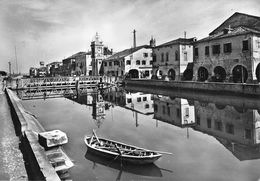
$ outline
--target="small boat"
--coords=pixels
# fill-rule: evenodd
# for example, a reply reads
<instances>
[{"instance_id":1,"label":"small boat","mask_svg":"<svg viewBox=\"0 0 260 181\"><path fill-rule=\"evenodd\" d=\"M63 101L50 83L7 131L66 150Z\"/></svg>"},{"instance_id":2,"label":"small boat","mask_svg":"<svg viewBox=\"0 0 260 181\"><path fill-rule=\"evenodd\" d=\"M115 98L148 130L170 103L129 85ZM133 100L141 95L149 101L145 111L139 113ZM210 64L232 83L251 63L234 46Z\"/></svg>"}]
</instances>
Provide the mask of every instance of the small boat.
<instances>
[{"instance_id":1,"label":"small boat","mask_svg":"<svg viewBox=\"0 0 260 181\"><path fill-rule=\"evenodd\" d=\"M98 138L93 130L93 135L91 136L85 136L84 140L89 152L93 153L99 156L102 156L106 158L111 158L115 160L120 160L121 162L125 162L133 164L150 164L159 159L162 155L156 151L149 150L142 148L130 145L112 140L103 138Z\"/></svg>"}]
</instances>

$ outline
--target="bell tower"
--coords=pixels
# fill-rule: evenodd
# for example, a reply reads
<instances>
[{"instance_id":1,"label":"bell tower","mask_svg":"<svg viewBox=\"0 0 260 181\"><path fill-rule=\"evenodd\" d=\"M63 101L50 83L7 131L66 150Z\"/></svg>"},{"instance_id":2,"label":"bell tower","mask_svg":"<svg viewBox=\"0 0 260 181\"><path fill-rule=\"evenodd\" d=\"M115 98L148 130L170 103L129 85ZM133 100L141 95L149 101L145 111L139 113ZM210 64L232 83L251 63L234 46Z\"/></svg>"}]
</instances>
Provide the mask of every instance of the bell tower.
<instances>
[{"instance_id":1,"label":"bell tower","mask_svg":"<svg viewBox=\"0 0 260 181\"><path fill-rule=\"evenodd\" d=\"M101 66L102 61L104 58L104 47L103 43L100 38L97 32L92 42L91 43L91 50L92 66L92 75L97 76L99 75L99 71Z\"/></svg>"}]
</instances>

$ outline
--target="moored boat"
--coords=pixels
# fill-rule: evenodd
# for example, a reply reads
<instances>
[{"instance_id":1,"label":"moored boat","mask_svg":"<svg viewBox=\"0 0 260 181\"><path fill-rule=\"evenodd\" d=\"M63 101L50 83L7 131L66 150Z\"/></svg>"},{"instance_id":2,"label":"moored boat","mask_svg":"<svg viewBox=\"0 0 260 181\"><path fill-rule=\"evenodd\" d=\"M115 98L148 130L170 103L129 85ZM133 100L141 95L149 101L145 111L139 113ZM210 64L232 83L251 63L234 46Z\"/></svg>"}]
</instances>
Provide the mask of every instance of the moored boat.
<instances>
[{"instance_id":1,"label":"moored boat","mask_svg":"<svg viewBox=\"0 0 260 181\"><path fill-rule=\"evenodd\" d=\"M133 164L148 164L152 163L161 157L162 155L156 151L149 150L131 145L104 138L100 138L96 136L95 132L94 131L92 136L85 136L84 140L89 152L91 152L97 155L116 160L116 159L122 161L120 162L125 162Z\"/></svg>"}]
</instances>

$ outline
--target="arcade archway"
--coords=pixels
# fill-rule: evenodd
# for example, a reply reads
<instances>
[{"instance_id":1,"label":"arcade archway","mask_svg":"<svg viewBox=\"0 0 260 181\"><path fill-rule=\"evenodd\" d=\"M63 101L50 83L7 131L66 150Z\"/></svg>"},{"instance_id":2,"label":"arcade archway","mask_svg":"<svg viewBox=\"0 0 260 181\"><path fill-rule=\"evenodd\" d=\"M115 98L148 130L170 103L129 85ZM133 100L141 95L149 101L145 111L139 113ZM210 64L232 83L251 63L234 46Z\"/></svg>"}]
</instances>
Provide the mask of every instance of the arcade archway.
<instances>
[{"instance_id":1,"label":"arcade archway","mask_svg":"<svg viewBox=\"0 0 260 181\"><path fill-rule=\"evenodd\" d=\"M238 65L234 67L232 71L233 81L235 83L245 83L247 81L248 75L247 69L243 66L242 65Z\"/></svg>"},{"instance_id":2,"label":"arcade archway","mask_svg":"<svg viewBox=\"0 0 260 181\"><path fill-rule=\"evenodd\" d=\"M226 72L224 68L220 66L218 66L214 68L214 79L216 80L213 80L217 82L221 82L225 81L226 77Z\"/></svg>"},{"instance_id":3,"label":"arcade archway","mask_svg":"<svg viewBox=\"0 0 260 181\"><path fill-rule=\"evenodd\" d=\"M198 81L204 81L208 79L208 70L204 67L200 67L198 70Z\"/></svg>"},{"instance_id":4,"label":"arcade archway","mask_svg":"<svg viewBox=\"0 0 260 181\"><path fill-rule=\"evenodd\" d=\"M173 69L170 69L168 72L168 78L171 80L175 80L176 73L175 72Z\"/></svg>"}]
</instances>

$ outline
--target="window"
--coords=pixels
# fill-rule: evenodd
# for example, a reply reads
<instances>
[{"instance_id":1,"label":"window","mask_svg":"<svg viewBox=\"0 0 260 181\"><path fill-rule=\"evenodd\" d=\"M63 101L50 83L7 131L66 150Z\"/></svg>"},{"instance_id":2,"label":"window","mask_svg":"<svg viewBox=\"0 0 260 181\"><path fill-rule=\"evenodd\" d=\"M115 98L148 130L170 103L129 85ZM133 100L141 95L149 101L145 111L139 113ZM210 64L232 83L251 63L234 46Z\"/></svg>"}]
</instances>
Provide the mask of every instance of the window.
<instances>
[{"instance_id":1,"label":"window","mask_svg":"<svg viewBox=\"0 0 260 181\"><path fill-rule=\"evenodd\" d=\"M166 56L166 62L170 61L169 60L169 53L167 51Z\"/></svg>"},{"instance_id":2,"label":"window","mask_svg":"<svg viewBox=\"0 0 260 181\"><path fill-rule=\"evenodd\" d=\"M216 121L215 124L215 129L219 131L222 131L223 127L222 122L220 121Z\"/></svg>"},{"instance_id":3,"label":"window","mask_svg":"<svg viewBox=\"0 0 260 181\"><path fill-rule=\"evenodd\" d=\"M226 126L226 132L230 134L234 134L234 125L229 123L227 123Z\"/></svg>"},{"instance_id":4,"label":"window","mask_svg":"<svg viewBox=\"0 0 260 181\"><path fill-rule=\"evenodd\" d=\"M197 125L200 125L200 117L198 115L196 121L197 121Z\"/></svg>"},{"instance_id":5,"label":"window","mask_svg":"<svg viewBox=\"0 0 260 181\"><path fill-rule=\"evenodd\" d=\"M144 58L145 57L148 57L148 53L143 53Z\"/></svg>"},{"instance_id":6,"label":"window","mask_svg":"<svg viewBox=\"0 0 260 181\"><path fill-rule=\"evenodd\" d=\"M248 40L243 40L242 44L243 42L242 47L243 45L242 50L245 51L249 50Z\"/></svg>"},{"instance_id":7,"label":"window","mask_svg":"<svg viewBox=\"0 0 260 181\"><path fill-rule=\"evenodd\" d=\"M185 116L188 117L189 117L189 108L187 106L185 109Z\"/></svg>"},{"instance_id":8,"label":"window","mask_svg":"<svg viewBox=\"0 0 260 181\"><path fill-rule=\"evenodd\" d=\"M129 97L127 100L127 103L131 103L132 101L131 97L130 99Z\"/></svg>"},{"instance_id":9,"label":"window","mask_svg":"<svg viewBox=\"0 0 260 181\"><path fill-rule=\"evenodd\" d=\"M143 101L147 101L147 97L143 97Z\"/></svg>"},{"instance_id":10,"label":"window","mask_svg":"<svg viewBox=\"0 0 260 181\"><path fill-rule=\"evenodd\" d=\"M153 62L156 62L156 56L157 55L153 54Z\"/></svg>"},{"instance_id":11,"label":"window","mask_svg":"<svg viewBox=\"0 0 260 181\"><path fill-rule=\"evenodd\" d=\"M251 130L247 128L245 130L245 138L247 139L251 139L252 135L251 137Z\"/></svg>"},{"instance_id":12,"label":"window","mask_svg":"<svg viewBox=\"0 0 260 181\"><path fill-rule=\"evenodd\" d=\"M170 106L167 106L167 113L169 117L170 115Z\"/></svg>"},{"instance_id":13,"label":"window","mask_svg":"<svg viewBox=\"0 0 260 181\"><path fill-rule=\"evenodd\" d=\"M177 117L180 118L181 112L181 111L178 107L176 110L177 114Z\"/></svg>"},{"instance_id":14,"label":"window","mask_svg":"<svg viewBox=\"0 0 260 181\"><path fill-rule=\"evenodd\" d=\"M215 54L219 54L220 52L220 45L213 45L212 48L212 54L214 55Z\"/></svg>"},{"instance_id":15,"label":"window","mask_svg":"<svg viewBox=\"0 0 260 181\"><path fill-rule=\"evenodd\" d=\"M206 46L205 49L205 55L208 56L209 56L209 46Z\"/></svg>"},{"instance_id":16,"label":"window","mask_svg":"<svg viewBox=\"0 0 260 181\"><path fill-rule=\"evenodd\" d=\"M126 65L131 65L131 61L129 60L127 60L126 63Z\"/></svg>"},{"instance_id":17,"label":"window","mask_svg":"<svg viewBox=\"0 0 260 181\"><path fill-rule=\"evenodd\" d=\"M107 66L107 62L104 62L104 66Z\"/></svg>"},{"instance_id":18,"label":"window","mask_svg":"<svg viewBox=\"0 0 260 181\"><path fill-rule=\"evenodd\" d=\"M137 102L141 102L141 97L138 97L137 100Z\"/></svg>"},{"instance_id":19,"label":"window","mask_svg":"<svg viewBox=\"0 0 260 181\"><path fill-rule=\"evenodd\" d=\"M195 48L194 51L194 56L199 56L198 48Z\"/></svg>"},{"instance_id":20,"label":"window","mask_svg":"<svg viewBox=\"0 0 260 181\"><path fill-rule=\"evenodd\" d=\"M137 60L136 63L136 65L140 65L140 60Z\"/></svg>"},{"instance_id":21,"label":"window","mask_svg":"<svg viewBox=\"0 0 260 181\"><path fill-rule=\"evenodd\" d=\"M211 128L211 118L207 118L207 127L210 128Z\"/></svg>"},{"instance_id":22,"label":"window","mask_svg":"<svg viewBox=\"0 0 260 181\"><path fill-rule=\"evenodd\" d=\"M154 112L157 112L158 111L158 107L157 104L154 104Z\"/></svg>"},{"instance_id":23,"label":"window","mask_svg":"<svg viewBox=\"0 0 260 181\"><path fill-rule=\"evenodd\" d=\"M163 105L162 108L162 113L165 114L166 113L165 109L165 105Z\"/></svg>"},{"instance_id":24,"label":"window","mask_svg":"<svg viewBox=\"0 0 260 181\"><path fill-rule=\"evenodd\" d=\"M109 66L112 66L112 62L109 62Z\"/></svg>"},{"instance_id":25,"label":"window","mask_svg":"<svg viewBox=\"0 0 260 181\"><path fill-rule=\"evenodd\" d=\"M148 77L149 77L150 73L149 70L146 70L145 72L145 76Z\"/></svg>"},{"instance_id":26,"label":"window","mask_svg":"<svg viewBox=\"0 0 260 181\"><path fill-rule=\"evenodd\" d=\"M114 61L114 65L119 65L119 62L118 61Z\"/></svg>"},{"instance_id":27,"label":"window","mask_svg":"<svg viewBox=\"0 0 260 181\"><path fill-rule=\"evenodd\" d=\"M175 51L175 60L178 61L179 60L178 51Z\"/></svg>"},{"instance_id":28,"label":"window","mask_svg":"<svg viewBox=\"0 0 260 181\"><path fill-rule=\"evenodd\" d=\"M187 54L187 52L184 52L184 61L188 61Z\"/></svg>"},{"instance_id":29,"label":"window","mask_svg":"<svg viewBox=\"0 0 260 181\"><path fill-rule=\"evenodd\" d=\"M148 109L149 108L149 104L145 104L145 108Z\"/></svg>"},{"instance_id":30,"label":"window","mask_svg":"<svg viewBox=\"0 0 260 181\"><path fill-rule=\"evenodd\" d=\"M146 65L146 61L144 59L142 62L142 65Z\"/></svg>"},{"instance_id":31,"label":"window","mask_svg":"<svg viewBox=\"0 0 260 181\"><path fill-rule=\"evenodd\" d=\"M162 53L161 56L161 62L164 62L164 53Z\"/></svg>"},{"instance_id":32,"label":"window","mask_svg":"<svg viewBox=\"0 0 260 181\"><path fill-rule=\"evenodd\" d=\"M153 61L150 61L150 65L153 65Z\"/></svg>"},{"instance_id":33,"label":"window","mask_svg":"<svg viewBox=\"0 0 260 181\"><path fill-rule=\"evenodd\" d=\"M232 51L232 44L231 43L227 43L225 44L224 45L224 53L231 53Z\"/></svg>"}]
</instances>

